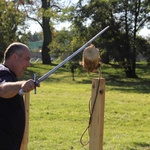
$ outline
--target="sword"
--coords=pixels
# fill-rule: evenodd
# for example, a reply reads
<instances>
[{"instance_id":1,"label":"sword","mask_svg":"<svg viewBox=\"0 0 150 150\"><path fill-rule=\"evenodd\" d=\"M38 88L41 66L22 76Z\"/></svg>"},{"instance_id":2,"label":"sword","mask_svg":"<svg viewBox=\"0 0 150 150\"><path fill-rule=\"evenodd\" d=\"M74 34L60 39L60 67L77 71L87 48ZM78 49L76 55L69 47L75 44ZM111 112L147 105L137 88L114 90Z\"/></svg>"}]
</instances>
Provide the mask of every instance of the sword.
<instances>
[{"instance_id":1,"label":"sword","mask_svg":"<svg viewBox=\"0 0 150 150\"><path fill-rule=\"evenodd\" d=\"M51 70L42 76L38 79L36 79L36 74L34 74L34 85L35 83L34 93L36 93L36 86L40 84L39 83L46 79L47 78L57 70L70 60L84 49L88 46L98 37L106 31L109 27L108 25L107 27L106 27L92 38L85 44L80 48L68 57L55 67ZM23 91L21 88L19 91L19 95L23 95Z\"/></svg>"}]
</instances>

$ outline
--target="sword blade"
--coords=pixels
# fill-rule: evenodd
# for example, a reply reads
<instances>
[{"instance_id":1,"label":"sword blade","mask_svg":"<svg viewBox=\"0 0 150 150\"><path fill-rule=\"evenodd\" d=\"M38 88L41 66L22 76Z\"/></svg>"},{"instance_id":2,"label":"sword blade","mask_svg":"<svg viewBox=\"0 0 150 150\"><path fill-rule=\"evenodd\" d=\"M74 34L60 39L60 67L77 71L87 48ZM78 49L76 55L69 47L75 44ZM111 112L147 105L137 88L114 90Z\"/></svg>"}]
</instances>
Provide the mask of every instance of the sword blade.
<instances>
[{"instance_id":1,"label":"sword blade","mask_svg":"<svg viewBox=\"0 0 150 150\"><path fill-rule=\"evenodd\" d=\"M80 48L68 57L55 67L51 70L45 74L37 80L36 81L37 86L38 84L47 78L57 70L70 60L84 49L89 45L98 37L106 31L109 27L108 25L107 27L106 27L101 31L97 34L85 44Z\"/></svg>"}]
</instances>

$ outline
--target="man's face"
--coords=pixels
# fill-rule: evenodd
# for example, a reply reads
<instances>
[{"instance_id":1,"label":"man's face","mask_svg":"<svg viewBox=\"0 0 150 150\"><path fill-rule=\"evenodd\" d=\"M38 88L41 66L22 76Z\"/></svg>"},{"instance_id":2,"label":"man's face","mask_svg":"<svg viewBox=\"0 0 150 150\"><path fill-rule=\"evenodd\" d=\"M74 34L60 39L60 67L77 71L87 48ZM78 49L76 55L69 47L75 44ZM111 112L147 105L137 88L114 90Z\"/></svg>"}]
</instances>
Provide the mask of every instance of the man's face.
<instances>
[{"instance_id":1,"label":"man's face","mask_svg":"<svg viewBox=\"0 0 150 150\"><path fill-rule=\"evenodd\" d=\"M29 68L30 64L30 61L31 55L30 51L26 48L25 48L20 52L22 53L17 54L16 52L16 61L13 63L15 64L14 67L15 65L14 72L15 73L17 77L21 77L24 73L28 66Z\"/></svg>"}]
</instances>

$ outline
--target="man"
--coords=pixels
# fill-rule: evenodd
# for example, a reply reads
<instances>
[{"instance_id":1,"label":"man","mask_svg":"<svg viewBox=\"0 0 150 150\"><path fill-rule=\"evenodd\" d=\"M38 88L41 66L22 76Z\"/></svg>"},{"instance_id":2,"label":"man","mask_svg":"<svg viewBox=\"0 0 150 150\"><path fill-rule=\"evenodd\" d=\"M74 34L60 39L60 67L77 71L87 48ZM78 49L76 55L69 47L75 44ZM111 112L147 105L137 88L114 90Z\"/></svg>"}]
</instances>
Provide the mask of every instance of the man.
<instances>
[{"instance_id":1,"label":"man","mask_svg":"<svg viewBox=\"0 0 150 150\"><path fill-rule=\"evenodd\" d=\"M30 79L26 81L18 81L17 78L22 76L25 70L30 66L30 62L31 54L29 48L25 45L21 43L16 42L9 45L4 54L4 63L0 65L0 150L20 150L21 142L23 137L25 125L25 110L24 105L23 96L19 95L18 93L21 88L24 92L28 92L34 89L34 80Z\"/></svg>"}]
</instances>

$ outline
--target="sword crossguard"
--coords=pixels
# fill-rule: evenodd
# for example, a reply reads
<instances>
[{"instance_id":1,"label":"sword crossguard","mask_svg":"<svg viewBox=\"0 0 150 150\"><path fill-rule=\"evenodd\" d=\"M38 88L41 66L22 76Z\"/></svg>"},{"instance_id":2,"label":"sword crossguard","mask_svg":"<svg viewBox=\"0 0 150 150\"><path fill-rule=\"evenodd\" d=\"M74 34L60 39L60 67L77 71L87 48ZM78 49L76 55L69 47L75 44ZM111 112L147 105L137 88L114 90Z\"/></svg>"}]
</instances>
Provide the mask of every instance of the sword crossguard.
<instances>
[{"instance_id":1,"label":"sword crossguard","mask_svg":"<svg viewBox=\"0 0 150 150\"><path fill-rule=\"evenodd\" d=\"M40 85L39 84L37 79L36 78L36 74L34 72L34 94L36 94L36 86ZM24 95L24 92L21 88L18 93L20 95Z\"/></svg>"},{"instance_id":2,"label":"sword crossguard","mask_svg":"<svg viewBox=\"0 0 150 150\"><path fill-rule=\"evenodd\" d=\"M36 85L37 87L36 78L36 73L34 73L34 94L36 94Z\"/></svg>"}]
</instances>

